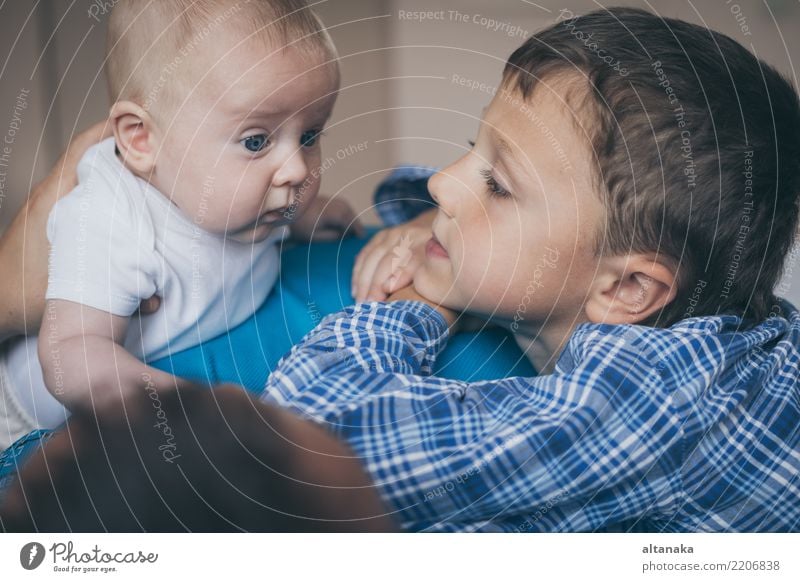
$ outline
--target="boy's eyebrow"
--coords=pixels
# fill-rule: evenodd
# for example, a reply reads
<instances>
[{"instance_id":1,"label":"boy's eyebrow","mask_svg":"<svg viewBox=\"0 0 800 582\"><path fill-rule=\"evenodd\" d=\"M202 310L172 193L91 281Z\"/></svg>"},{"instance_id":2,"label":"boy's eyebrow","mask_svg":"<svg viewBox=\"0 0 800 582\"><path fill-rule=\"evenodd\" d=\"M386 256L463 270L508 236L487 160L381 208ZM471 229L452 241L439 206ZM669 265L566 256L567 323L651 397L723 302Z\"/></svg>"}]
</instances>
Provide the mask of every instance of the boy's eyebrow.
<instances>
[{"instance_id":1,"label":"boy's eyebrow","mask_svg":"<svg viewBox=\"0 0 800 582\"><path fill-rule=\"evenodd\" d=\"M497 149L502 153L506 154L511 160L519 169L523 168L518 159L507 140L504 139L495 129L490 127L490 131L497 145Z\"/></svg>"}]
</instances>

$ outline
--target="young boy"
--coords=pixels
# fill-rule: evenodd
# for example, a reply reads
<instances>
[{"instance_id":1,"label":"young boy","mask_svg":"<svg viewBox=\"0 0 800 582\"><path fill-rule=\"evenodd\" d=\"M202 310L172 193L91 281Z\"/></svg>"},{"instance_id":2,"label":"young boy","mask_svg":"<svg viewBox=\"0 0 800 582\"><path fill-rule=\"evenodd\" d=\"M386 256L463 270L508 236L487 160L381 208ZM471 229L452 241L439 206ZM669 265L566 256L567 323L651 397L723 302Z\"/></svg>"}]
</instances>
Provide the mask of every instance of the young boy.
<instances>
[{"instance_id":1,"label":"young boy","mask_svg":"<svg viewBox=\"0 0 800 582\"><path fill-rule=\"evenodd\" d=\"M772 295L797 228L800 185L800 108L796 92L781 76L728 37L691 24L631 9L609 9L577 17L565 11L558 23L525 42L508 60L500 89L485 112L475 145L464 157L431 178L427 187L439 209L407 228L395 229L366 250L354 279L357 294L391 294L390 276L409 277L386 268L393 238L428 239L412 267L413 285L388 296L389 303L362 303L327 318L288 355L270 378L264 397L326 424L355 449L405 528L418 530L575 531L638 529L665 531L793 531L800 521L800 312ZM466 384L429 376L459 311L481 315L513 331L542 376ZM428 220L427 236L414 234Z\"/></svg>"},{"instance_id":2,"label":"young boy","mask_svg":"<svg viewBox=\"0 0 800 582\"><path fill-rule=\"evenodd\" d=\"M339 78L335 49L321 24L302 0L214 1L170 0L156 3L133 0L116 2L109 24L107 71L112 102L110 121L115 135L87 151L78 168L79 186L52 209L47 229L51 250L46 312L38 339L38 364L34 338L18 341L6 355L8 410L14 412L16 437L36 426L54 426L64 421L65 409L91 405L149 384L160 390L177 385L177 378L149 367L147 363L208 340L245 320L265 299L277 278L280 242L288 235L288 222L312 207L299 224L301 232L326 223L346 230L353 214L339 204L327 206L316 199L319 188L320 135L336 100ZM150 316L136 313L141 301L155 295L165 298L159 310ZM15 434L3 434L0 441L6 447Z\"/></svg>"}]
</instances>

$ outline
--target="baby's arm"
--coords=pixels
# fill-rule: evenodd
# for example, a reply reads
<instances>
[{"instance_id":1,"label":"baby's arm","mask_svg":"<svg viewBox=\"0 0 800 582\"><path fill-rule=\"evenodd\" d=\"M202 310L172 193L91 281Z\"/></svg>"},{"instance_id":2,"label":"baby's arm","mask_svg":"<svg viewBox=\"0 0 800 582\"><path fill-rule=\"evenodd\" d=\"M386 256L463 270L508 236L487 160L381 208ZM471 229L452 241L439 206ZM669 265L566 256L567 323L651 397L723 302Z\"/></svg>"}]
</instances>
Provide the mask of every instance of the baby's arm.
<instances>
[{"instance_id":1,"label":"baby's arm","mask_svg":"<svg viewBox=\"0 0 800 582\"><path fill-rule=\"evenodd\" d=\"M69 409L94 405L121 398L131 392L148 387L159 390L182 386L185 382L169 374L147 366L125 350L121 344L128 326L129 318L115 315L70 301L62 300L47 300L38 342L38 352L46 386L56 399Z\"/></svg>"}]
</instances>

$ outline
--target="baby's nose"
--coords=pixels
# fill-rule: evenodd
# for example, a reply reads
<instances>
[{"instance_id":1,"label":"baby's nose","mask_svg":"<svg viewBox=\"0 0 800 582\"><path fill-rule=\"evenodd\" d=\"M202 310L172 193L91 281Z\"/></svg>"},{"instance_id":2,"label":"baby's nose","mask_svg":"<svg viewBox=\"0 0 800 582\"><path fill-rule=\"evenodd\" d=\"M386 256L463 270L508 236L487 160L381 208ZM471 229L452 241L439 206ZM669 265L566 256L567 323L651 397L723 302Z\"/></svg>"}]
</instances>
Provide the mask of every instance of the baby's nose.
<instances>
[{"instance_id":1,"label":"baby's nose","mask_svg":"<svg viewBox=\"0 0 800 582\"><path fill-rule=\"evenodd\" d=\"M298 187L305 181L308 175L308 168L302 151L296 151L291 153L284 162L278 169L273 177L273 186L293 186Z\"/></svg>"}]
</instances>

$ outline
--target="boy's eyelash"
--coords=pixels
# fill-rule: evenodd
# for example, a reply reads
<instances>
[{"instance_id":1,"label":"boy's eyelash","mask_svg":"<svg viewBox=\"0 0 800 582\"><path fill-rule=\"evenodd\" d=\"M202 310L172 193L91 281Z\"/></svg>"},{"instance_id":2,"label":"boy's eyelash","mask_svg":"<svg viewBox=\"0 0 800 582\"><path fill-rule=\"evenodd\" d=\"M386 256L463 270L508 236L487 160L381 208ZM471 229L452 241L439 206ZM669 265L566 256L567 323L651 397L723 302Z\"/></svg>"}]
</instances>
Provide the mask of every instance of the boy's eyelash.
<instances>
[{"instance_id":1,"label":"boy's eyelash","mask_svg":"<svg viewBox=\"0 0 800 582\"><path fill-rule=\"evenodd\" d=\"M508 198L511 194L500 185L496 180L489 169L485 169L480 172L486 182L490 196L500 198Z\"/></svg>"}]
</instances>

